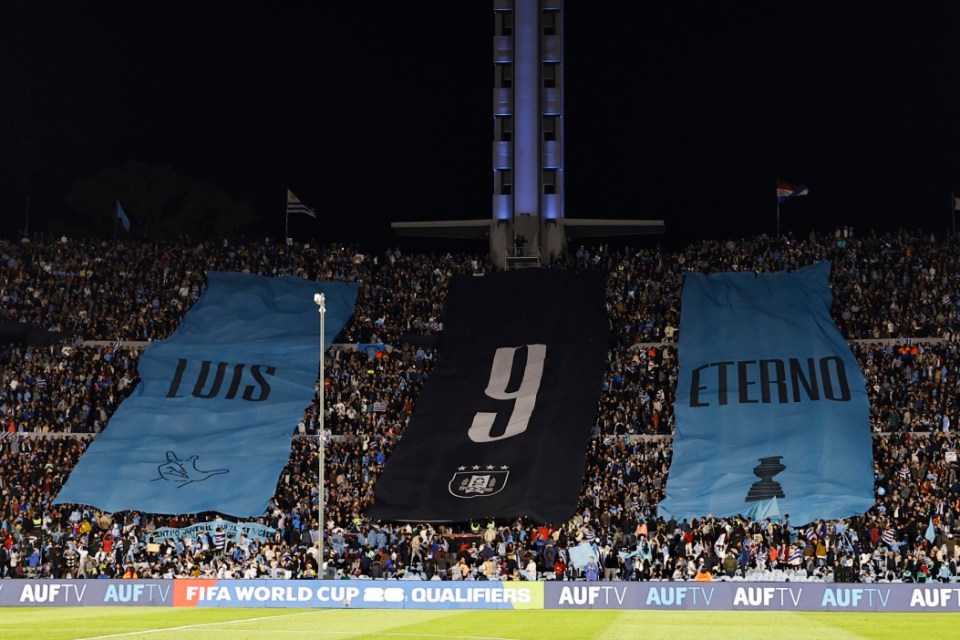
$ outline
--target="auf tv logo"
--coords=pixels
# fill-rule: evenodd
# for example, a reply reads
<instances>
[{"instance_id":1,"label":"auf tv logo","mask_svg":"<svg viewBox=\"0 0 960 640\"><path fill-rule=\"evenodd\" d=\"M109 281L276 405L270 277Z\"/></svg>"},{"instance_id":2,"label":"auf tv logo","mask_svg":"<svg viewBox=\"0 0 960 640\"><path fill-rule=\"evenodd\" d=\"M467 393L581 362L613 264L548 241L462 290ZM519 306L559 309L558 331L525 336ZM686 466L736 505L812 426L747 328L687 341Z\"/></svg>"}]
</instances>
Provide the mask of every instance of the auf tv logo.
<instances>
[{"instance_id":1,"label":"auf tv logo","mask_svg":"<svg viewBox=\"0 0 960 640\"><path fill-rule=\"evenodd\" d=\"M166 451L166 462L157 467L159 476L152 481L164 480L176 483L178 489L190 483L206 480L214 476L229 473L229 469L202 470L197 467L198 456L194 455L181 460L174 451Z\"/></svg>"}]
</instances>

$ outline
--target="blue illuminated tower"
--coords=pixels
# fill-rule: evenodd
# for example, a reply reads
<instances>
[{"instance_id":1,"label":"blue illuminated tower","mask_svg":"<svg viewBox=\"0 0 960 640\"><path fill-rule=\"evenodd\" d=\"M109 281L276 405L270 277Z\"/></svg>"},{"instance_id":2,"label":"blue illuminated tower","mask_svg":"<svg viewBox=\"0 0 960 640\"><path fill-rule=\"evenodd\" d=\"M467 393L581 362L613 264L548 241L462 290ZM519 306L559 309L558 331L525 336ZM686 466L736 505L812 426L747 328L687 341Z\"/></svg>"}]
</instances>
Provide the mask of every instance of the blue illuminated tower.
<instances>
[{"instance_id":1,"label":"blue illuminated tower","mask_svg":"<svg viewBox=\"0 0 960 640\"><path fill-rule=\"evenodd\" d=\"M546 258L562 250L563 238L560 222L564 217L563 148L563 0L495 0L494 66L493 217L495 223L491 231L491 251L498 263L500 256L510 257L513 252Z\"/></svg>"},{"instance_id":2,"label":"blue illuminated tower","mask_svg":"<svg viewBox=\"0 0 960 640\"><path fill-rule=\"evenodd\" d=\"M501 266L532 266L551 261L565 249L567 238L662 233L665 227L662 220L571 219L566 216L564 168L564 19L563 0L494 0L495 28L493 40L494 86L493 91L492 214L490 219L428 222L396 222L391 226L398 234L436 237L489 238L492 261Z\"/></svg>"}]
</instances>

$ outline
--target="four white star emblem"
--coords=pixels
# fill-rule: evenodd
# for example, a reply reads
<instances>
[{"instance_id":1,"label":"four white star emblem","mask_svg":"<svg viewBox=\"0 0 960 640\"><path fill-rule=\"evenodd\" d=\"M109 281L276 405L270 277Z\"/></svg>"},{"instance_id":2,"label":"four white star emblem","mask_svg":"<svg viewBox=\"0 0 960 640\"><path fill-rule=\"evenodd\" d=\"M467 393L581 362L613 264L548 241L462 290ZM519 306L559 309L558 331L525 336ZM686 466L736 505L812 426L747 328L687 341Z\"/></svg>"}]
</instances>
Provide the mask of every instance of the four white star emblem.
<instances>
[{"instance_id":1,"label":"four white star emblem","mask_svg":"<svg viewBox=\"0 0 960 640\"><path fill-rule=\"evenodd\" d=\"M484 467L480 465L464 466L462 465L457 467L458 471L464 471L468 469L476 470L480 470L485 468L487 470L495 470L498 466L491 464L489 464ZM509 470L509 465L502 465L498 467L501 470Z\"/></svg>"}]
</instances>

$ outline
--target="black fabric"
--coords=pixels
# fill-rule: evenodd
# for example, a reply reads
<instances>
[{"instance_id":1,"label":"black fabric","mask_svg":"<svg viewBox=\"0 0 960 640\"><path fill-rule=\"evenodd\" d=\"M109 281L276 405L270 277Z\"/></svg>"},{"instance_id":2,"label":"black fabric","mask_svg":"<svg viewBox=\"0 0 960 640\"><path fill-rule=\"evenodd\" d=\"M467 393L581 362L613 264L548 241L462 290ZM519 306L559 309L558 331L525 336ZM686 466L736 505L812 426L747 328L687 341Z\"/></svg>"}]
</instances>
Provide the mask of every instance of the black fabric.
<instances>
[{"instance_id":1,"label":"black fabric","mask_svg":"<svg viewBox=\"0 0 960 640\"><path fill-rule=\"evenodd\" d=\"M440 336L433 334L424 335L410 334L404 334L399 337L401 341L408 344L422 346L435 346L441 343Z\"/></svg>"},{"instance_id":2,"label":"black fabric","mask_svg":"<svg viewBox=\"0 0 960 640\"><path fill-rule=\"evenodd\" d=\"M606 273L596 272L569 272L529 269L481 276L456 276L450 282L444 315L444 333L434 370L421 392L414 415L378 481L369 517L386 521L464 521L473 518L527 516L538 522L560 524L573 516L585 466L586 449L596 414L607 353L608 322L604 306ZM504 349L499 370L508 372L492 395L487 394L497 349ZM539 352L543 356L539 388L529 383L537 378L529 368ZM478 414L496 414L491 425L470 430ZM525 401L495 397L514 393L524 388ZM524 423L521 404L533 407ZM536 391L535 402L530 401L530 388ZM509 427L515 435L501 438ZM528 375L527 387L520 386Z\"/></svg>"},{"instance_id":3,"label":"black fabric","mask_svg":"<svg viewBox=\"0 0 960 640\"><path fill-rule=\"evenodd\" d=\"M66 332L54 331L48 331L23 322L13 321L0 321L0 344L13 344L33 346L46 346L64 341L70 337Z\"/></svg>"}]
</instances>

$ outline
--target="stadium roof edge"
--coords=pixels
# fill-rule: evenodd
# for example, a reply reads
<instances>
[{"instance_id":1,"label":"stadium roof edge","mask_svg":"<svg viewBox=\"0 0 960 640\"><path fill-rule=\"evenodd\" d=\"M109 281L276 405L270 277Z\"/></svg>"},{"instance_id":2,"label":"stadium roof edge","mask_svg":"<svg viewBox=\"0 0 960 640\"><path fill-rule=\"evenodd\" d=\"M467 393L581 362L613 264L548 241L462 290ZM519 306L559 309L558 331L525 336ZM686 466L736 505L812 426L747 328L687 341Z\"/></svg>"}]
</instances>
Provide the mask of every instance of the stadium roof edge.
<instances>
[{"instance_id":1,"label":"stadium roof edge","mask_svg":"<svg viewBox=\"0 0 960 640\"><path fill-rule=\"evenodd\" d=\"M648 235L664 233L666 228L663 220L632 220L610 219L577 219L565 218L563 222L564 228L568 236L579 238L630 235Z\"/></svg>"},{"instance_id":2,"label":"stadium roof edge","mask_svg":"<svg viewBox=\"0 0 960 640\"><path fill-rule=\"evenodd\" d=\"M492 220L488 219L476 219L472 220L421 221L407 222L392 222L391 227L396 234L403 236L475 239L482 239L488 237Z\"/></svg>"}]
</instances>

